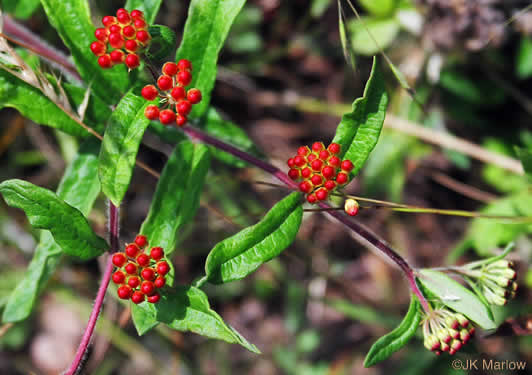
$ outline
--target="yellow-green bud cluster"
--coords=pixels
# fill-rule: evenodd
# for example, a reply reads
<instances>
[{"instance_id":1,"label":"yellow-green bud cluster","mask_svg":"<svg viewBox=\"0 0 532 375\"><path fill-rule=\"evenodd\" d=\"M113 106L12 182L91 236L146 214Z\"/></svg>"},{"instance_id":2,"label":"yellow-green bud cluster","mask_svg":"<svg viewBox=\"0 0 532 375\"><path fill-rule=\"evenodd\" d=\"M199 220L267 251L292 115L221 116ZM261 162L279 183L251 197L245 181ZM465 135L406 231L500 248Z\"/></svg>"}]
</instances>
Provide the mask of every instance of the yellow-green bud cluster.
<instances>
[{"instance_id":1,"label":"yellow-green bud cluster","mask_svg":"<svg viewBox=\"0 0 532 375\"><path fill-rule=\"evenodd\" d=\"M500 259L492 263L486 264L479 264L478 266L471 268L467 275L476 280L478 286L488 303L501 306L506 304L510 298L514 298L519 285L515 282L517 274L516 273L513 262L504 259Z\"/></svg>"}]
</instances>

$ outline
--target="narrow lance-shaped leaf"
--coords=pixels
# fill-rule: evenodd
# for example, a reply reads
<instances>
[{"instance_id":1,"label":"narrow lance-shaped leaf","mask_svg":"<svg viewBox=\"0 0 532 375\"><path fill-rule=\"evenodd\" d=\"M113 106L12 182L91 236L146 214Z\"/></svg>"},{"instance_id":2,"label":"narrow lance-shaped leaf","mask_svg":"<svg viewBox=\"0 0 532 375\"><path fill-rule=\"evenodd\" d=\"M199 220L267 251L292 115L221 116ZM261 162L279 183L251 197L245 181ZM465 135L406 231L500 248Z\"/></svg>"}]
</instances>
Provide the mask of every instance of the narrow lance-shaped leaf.
<instances>
[{"instance_id":1,"label":"narrow lance-shaped leaf","mask_svg":"<svg viewBox=\"0 0 532 375\"><path fill-rule=\"evenodd\" d=\"M161 322L166 324L173 329L185 332L190 331L208 337L225 341L231 343L239 344L251 351L257 353L261 353L254 345L250 343L233 328L225 323L221 317L213 310L210 307L207 297L203 291L191 286L178 286L175 290L164 294L159 302L153 305L146 302L139 305L132 305L132 317L138 332L141 335L151 328Z\"/></svg>"},{"instance_id":2,"label":"narrow lance-shaped leaf","mask_svg":"<svg viewBox=\"0 0 532 375\"><path fill-rule=\"evenodd\" d=\"M351 173L353 176L357 174L367 159L370 153L377 143L384 121L388 100L388 96L386 92L384 82L380 72L378 59L375 56L370 77L366 85L363 97L356 99L353 103L351 112L344 114L336 132L333 142L338 143L342 146L341 156L345 159L350 159L354 164L354 168Z\"/></svg>"},{"instance_id":3,"label":"narrow lance-shaped leaf","mask_svg":"<svg viewBox=\"0 0 532 375\"><path fill-rule=\"evenodd\" d=\"M195 87L201 90L203 98L201 102L194 106L191 117L200 117L208 107L217 72L217 65L218 55L225 41L231 26L246 0L192 0L190 4L182 41L177 52L177 59L187 59L191 61L193 66L193 79L190 87Z\"/></svg>"},{"instance_id":4,"label":"narrow lance-shaped leaf","mask_svg":"<svg viewBox=\"0 0 532 375\"><path fill-rule=\"evenodd\" d=\"M239 232L235 235L220 242L212 249L208 256L205 267L207 281L218 284L241 279L256 270L259 266L277 256L294 241L301 223L303 210L301 203L301 194L294 192L275 205L260 222Z\"/></svg>"},{"instance_id":5,"label":"narrow lance-shaped leaf","mask_svg":"<svg viewBox=\"0 0 532 375\"><path fill-rule=\"evenodd\" d=\"M144 110L149 103L140 97L129 91L122 99L111 116L107 129L105 133L99 158L99 174L103 192L112 201L114 205L119 206L126 192L131 180L140 143L146 129L149 124L149 120L144 115Z\"/></svg>"},{"instance_id":6,"label":"narrow lance-shaped leaf","mask_svg":"<svg viewBox=\"0 0 532 375\"><path fill-rule=\"evenodd\" d=\"M105 240L94 233L87 220L79 210L66 203L51 191L21 180L14 179L5 181L0 184L0 191L8 205L24 210L31 225L36 228L49 230L55 241L61 248L64 253L79 257L85 260L99 255L109 248Z\"/></svg>"},{"instance_id":7,"label":"narrow lance-shaped leaf","mask_svg":"<svg viewBox=\"0 0 532 375\"><path fill-rule=\"evenodd\" d=\"M364 364L365 367L370 367L381 361L386 359L405 345L412 338L416 331L420 322L422 315L419 309L419 303L416 297L412 296L408 311L400 325L392 331L378 339L372 346L365 359Z\"/></svg>"},{"instance_id":8,"label":"narrow lance-shaped leaf","mask_svg":"<svg viewBox=\"0 0 532 375\"><path fill-rule=\"evenodd\" d=\"M162 2L162 0L127 0L124 8L130 11L137 9L143 11L145 19L148 24L152 24L154 22Z\"/></svg>"},{"instance_id":9,"label":"narrow lance-shaped leaf","mask_svg":"<svg viewBox=\"0 0 532 375\"><path fill-rule=\"evenodd\" d=\"M492 314L488 307L484 305L480 299L472 292L453 279L440 272L426 269L420 271L420 281L425 288L440 299L443 304L458 312L463 314L483 328L486 329L494 329L496 326L492 318Z\"/></svg>"},{"instance_id":10,"label":"narrow lance-shaped leaf","mask_svg":"<svg viewBox=\"0 0 532 375\"><path fill-rule=\"evenodd\" d=\"M3 322L14 322L26 319L32 311L38 294L43 288L58 266L62 255L61 247L54 241L53 237L49 231L41 231L40 240L24 277L10 295L2 317ZM66 170L57 191L57 195L67 203L78 209L86 216L89 212L100 191L100 186L97 173L98 169L97 151L99 147L99 142L91 140L84 144L80 149L77 156Z\"/></svg>"},{"instance_id":11,"label":"narrow lance-shaped leaf","mask_svg":"<svg viewBox=\"0 0 532 375\"><path fill-rule=\"evenodd\" d=\"M201 144L194 144L188 141L182 141L174 150L161 174L150 208L147 218L143 223L140 232L147 236L152 246L162 246L167 254L173 252L177 243L179 229L193 218L198 208L201 194L210 163L209 153L207 147Z\"/></svg>"},{"instance_id":12,"label":"narrow lance-shaped leaf","mask_svg":"<svg viewBox=\"0 0 532 375\"><path fill-rule=\"evenodd\" d=\"M88 132L68 116L39 90L0 68L0 107L11 107L16 109L24 116L39 124L49 126L78 137L86 137L90 136ZM103 124L109 117L110 111L106 104L98 98L91 96L88 105L84 122L98 132L103 130ZM61 85L74 105L78 105L83 99L85 93L84 89L64 83Z\"/></svg>"},{"instance_id":13,"label":"narrow lance-shaped leaf","mask_svg":"<svg viewBox=\"0 0 532 375\"><path fill-rule=\"evenodd\" d=\"M98 96L104 99L112 101L118 100L122 93L126 91L129 84L129 80L125 65L121 64L105 71L97 64L97 57L93 55L89 47L90 43L95 40L94 33L95 27L92 23L89 7L89 3L85 0L41 0L41 3L51 24L57 31L62 40L71 52L75 64L82 78L88 83Z\"/></svg>"}]
</instances>

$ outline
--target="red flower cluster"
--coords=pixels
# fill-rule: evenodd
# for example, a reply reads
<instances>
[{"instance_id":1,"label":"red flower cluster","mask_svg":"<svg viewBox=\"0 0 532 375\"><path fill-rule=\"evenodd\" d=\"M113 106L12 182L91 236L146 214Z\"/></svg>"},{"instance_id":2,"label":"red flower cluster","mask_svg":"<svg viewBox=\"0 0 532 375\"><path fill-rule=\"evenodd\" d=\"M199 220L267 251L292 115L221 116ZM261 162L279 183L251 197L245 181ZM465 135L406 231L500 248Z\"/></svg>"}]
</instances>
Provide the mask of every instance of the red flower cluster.
<instances>
[{"instance_id":1,"label":"red flower cluster","mask_svg":"<svg viewBox=\"0 0 532 375\"><path fill-rule=\"evenodd\" d=\"M126 245L124 252L114 254L112 260L114 265L119 268L112 276L113 283L120 285L117 291L119 298L124 299L130 299L136 304L143 302L146 298L149 303L157 303L160 299L160 294L156 291L165 285L166 281L165 275L170 271L170 266L166 261L162 260L164 256L164 250L160 247L153 247L148 254L143 251L148 244L146 237L142 235L138 235L133 243Z\"/></svg>"},{"instance_id":2,"label":"red flower cluster","mask_svg":"<svg viewBox=\"0 0 532 375\"><path fill-rule=\"evenodd\" d=\"M142 11L138 10L134 10L129 13L125 8L120 8L116 13L116 17L112 16L107 16L103 17L102 22L105 28L97 28L94 34L97 40L90 44L90 49L98 58L98 63L102 68L106 69L118 64L123 63L130 69L136 68L140 65L140 61L139 57L136 53L146 47L152 37L147 30L148 26L144 19L144 15ZM109 53L107 53L107 44L114 49Z\"/></svg>"},{"instance_id":3,"label":"red flower cluster","mask_svg":"<svg viewBox=\"0 0 532 375\"><path fill-rule=\"evenodd\" d=\"M341 146L336 143L331 143L326 150L322 142L315 142L310 149L308 146L303 146L298 149L296 156L288 159L287 164L290 168L288 175L293 181L300 181L299 188L306 196L307 201L312 204L327 199L329 192L333 191L337 186L344 185L349 182L349 173L354 167L353 163L349 160L342 160L337 156L341 150Z\"/></svg>"},{"instance_id":4,"label":"red flower cluster","mask_svg":"<svg viewBox=\"0 0 532 375\"><path fill-rule=\"evenodd\" d=\"M189 85L192 79L192 66L190 60L182 59L178 63L168 62L164 64L162 70L163 74L157 80L158 89L153 85L147 85L142 89L141 94L146 100L151 101L158 97L160 98L160 102L167 108L160 111L157 105L150 105L146 108L145 113L146 118L153 120L159 119L162 124L167 125L175 121L178 126L183 126L187 121L187 116L190 112L193 105L199 103L202 98L201 91L193 87L187 91L185 87Z\"/></svg>"}]
</instances>

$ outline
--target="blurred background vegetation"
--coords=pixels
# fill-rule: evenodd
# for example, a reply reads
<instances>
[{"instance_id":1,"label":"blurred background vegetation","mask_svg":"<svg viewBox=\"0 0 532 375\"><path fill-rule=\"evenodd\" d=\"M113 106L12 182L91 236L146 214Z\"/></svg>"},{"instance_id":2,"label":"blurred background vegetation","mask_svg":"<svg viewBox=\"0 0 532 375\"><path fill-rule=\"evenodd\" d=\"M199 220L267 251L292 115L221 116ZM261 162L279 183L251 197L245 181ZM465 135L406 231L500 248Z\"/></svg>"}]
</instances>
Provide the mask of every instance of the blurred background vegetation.
<instances>
[{"instance_id":1,"label":"blurred background vegetation","mask_svg":"<svg viewBox=\"0 0 532 375\"><path fill-rule=\"evenodd\" d=\"M476 149L464 153L454 150L458 139L468 140L493 153L516 159L514 145L532 149L532 10L522 11L532 2L515 0L353 0L361 18L357 19L345 1L341 1L354 60L354 70L345 60L338 30L338 6L335 0L249 0L234 26L221 57L213 104L248 133L258 148L280 167L299 145L331 140L341 114L363 90L372 56L382 48L416 91L416 104L389 69L385 70L391 102L385 131L362 174L347 189L353 194L422 206L449 209L479 210L504 215L532 215L530 180L492 160L479 162ZM139 338L129 322L127 308L108 297L86 373L95 374L286 374L456 374L447 355L438 357L424 349L419 337L387 361L373 368L363 369L363 359L372 342L398 324L408 305L408 288L398 271L358 243L341 227L319 214L307 213L295 244L244 281L205 288L216 310L264 353L259 357L238 346L159 328ZM511 225L491 221L363 209L358 218L419 267L438 266L485 257L510 240L518 242L513 257L518 267L520 290L515 301L497 312L503 326L491 335L481 334L458 355L462 358L520 359L532 366L532 322L530 301L532 284L530 225ZM99 280L99 262L81 263L69 257L43 292L37 309L29 320L0 328L0 374L57 374L70 363L83 330ZM206 255L215 243L257 220L285 191L254 183L272 178L253 168L234 169L218 162L208 179L198 216L185 230L173 258L178 282L189 283L201 273ZM17 177L54 190L77 145L76 139L31 122L7 107L0 112L0 180ZM0 309L25 270L36 244L36 237L21 211L9 208L2 202L0 206ZM156 181L145 172L137 168L122 213L122 242L132 239L147 212ZM37 0L3 0L3 10L57 47L66 51ZM180 36L187 12L188 1L164 1L156 23L168 25ZM160 171L171 149L148 135L139 158ZM439 133L425 138L415 132L397 131L402 118L430 132L443 132L458 137L441 147ZM94 23L123 5L122 1L92 0ZM98 232L104 233L106 207L102 196L89 217ZM215 215L206 206L217 207L230 221ZM37 65L35 56L26 55Z\"/></svg>"}]
</instances>

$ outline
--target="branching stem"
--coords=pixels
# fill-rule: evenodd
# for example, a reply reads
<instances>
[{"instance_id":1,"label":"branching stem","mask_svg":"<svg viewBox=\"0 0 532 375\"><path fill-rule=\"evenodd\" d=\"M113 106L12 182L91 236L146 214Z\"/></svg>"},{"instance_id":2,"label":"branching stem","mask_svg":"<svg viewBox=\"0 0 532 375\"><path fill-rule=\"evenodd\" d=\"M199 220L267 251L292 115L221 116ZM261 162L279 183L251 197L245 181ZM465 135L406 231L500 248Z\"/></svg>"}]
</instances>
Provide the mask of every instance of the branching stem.
<instances>
[{"instance_id":1,"label":"branching stem","mask_svg":"<svg viewBox=\"0 0 532 375\"><path fill-rule=\"evenodd\" d=\"M382 240L361 225L352 220L343 214L335 210L331 210L329 204L322 202L319 206L327 211L326 212L357 234L360 239L383 253L389 258L402 270L406 277L412 291L420 301L422 306L427 314L431 311L430 306L420 290L416 282L414 269L409 265L407 261L403 258ZM283 172L270 164L251 155L207 134L196 128L188 126L182 129L188 136L210 145L239 158L271 174L284 183L295 190L299 187Z\"/></svg>"},{"instance_id":2,"label":"branching stem","mask_svg":"<svg viewBox=\"0 0 532 375\"><path fill-rule=\"evenodd\" d=\"M105 295L109 284L114 267L112 260L112 256L108 255L103 276L97 294L91 314L88 323L77 351L75 357L65 375L75 375L80 371L87 353L104 300ZM111 203L110 202L109 215L109 229L111 249L111 254L117 251L119 246L118 236L119 232L119 215L118 208Z\"/></svg>"}]
</instances>

